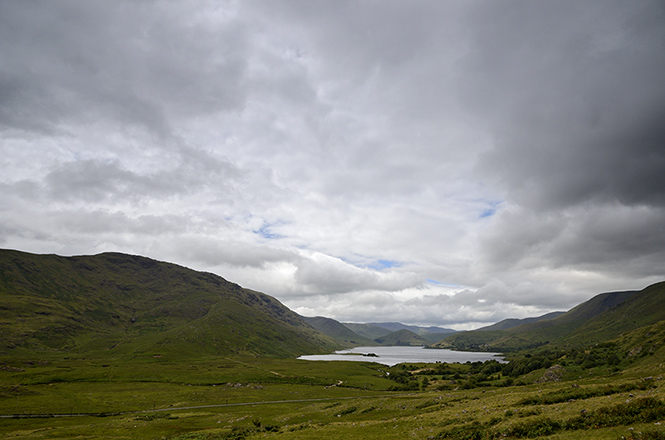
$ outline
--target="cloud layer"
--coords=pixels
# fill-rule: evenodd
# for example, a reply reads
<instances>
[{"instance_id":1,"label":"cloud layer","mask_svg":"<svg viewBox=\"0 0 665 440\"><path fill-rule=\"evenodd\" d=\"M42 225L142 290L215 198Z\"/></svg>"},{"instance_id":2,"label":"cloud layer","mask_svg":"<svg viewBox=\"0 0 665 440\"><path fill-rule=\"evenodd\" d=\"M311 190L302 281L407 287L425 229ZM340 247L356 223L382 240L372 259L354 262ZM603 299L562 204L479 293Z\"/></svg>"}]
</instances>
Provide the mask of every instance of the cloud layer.
<instances>
[{"instance_id":1,"label":"cloud layer","mask_svg":"<svg viewBox=\"0 0 665 440\"><path fill-rule=\"evenodd\" d=\"M39 253L86 254L108 251L136 253L219 274L246 287L269 293L300 313L356 322L386 320L467 328L509 317L525 317L568 308L602 291L641 288L665 277L665 22L665 7L658 1L527 2L523 1L322 2L300 1L271 2L199 1L190 3L71 1L0 2L0 246Z\"/></svg>"}]
</instances>

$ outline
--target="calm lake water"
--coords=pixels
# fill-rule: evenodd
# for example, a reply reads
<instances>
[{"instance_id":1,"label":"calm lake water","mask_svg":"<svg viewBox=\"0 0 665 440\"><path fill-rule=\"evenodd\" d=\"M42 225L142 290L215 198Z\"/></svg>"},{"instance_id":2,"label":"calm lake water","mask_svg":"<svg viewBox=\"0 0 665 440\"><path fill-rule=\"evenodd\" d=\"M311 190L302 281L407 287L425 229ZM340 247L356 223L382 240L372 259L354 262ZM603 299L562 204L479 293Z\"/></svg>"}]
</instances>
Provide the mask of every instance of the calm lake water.
<instances>
[{"instance_id":1,"label":"calm lake water","mask_svg":"<svg viewBox=\"0 0 665 440\"><path fill-rule=\"evenodd\" d=\"M504 359L500 353L475 352L466 352L443 349L426 349L422 347L387 346L381 346L379 347L357 347L350 349L338 351L333 354L321 355L305 355L298 358L313 361L352 361L375 362L391 366L401 363L414 362L412 363L421 362L434 363L438 361L448 363L464 363L468 361L473 362L490 360L494 359L503 363ZM361 355L373 353L378 357L363 356Z\"/></svg>"}]
</instances>

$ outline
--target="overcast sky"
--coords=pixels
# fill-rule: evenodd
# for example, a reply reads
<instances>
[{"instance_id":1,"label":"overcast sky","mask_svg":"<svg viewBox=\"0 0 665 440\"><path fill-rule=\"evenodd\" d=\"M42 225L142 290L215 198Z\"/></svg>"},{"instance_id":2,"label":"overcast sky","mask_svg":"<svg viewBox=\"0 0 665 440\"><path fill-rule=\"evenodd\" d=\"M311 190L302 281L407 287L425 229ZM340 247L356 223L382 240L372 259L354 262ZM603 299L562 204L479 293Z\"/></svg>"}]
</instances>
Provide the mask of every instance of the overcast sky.
<instances>
[{"instance_id":1,"label":"overcast sky","mask_svg":"<svg viewBox=\"0 0 665 440\"><path fill-rule=\"evenodd\" d=\"M600 292L641 288L665 278L665 4L661 1L624 0L292 1L69 1L3 0L0 9L0 247L38 253L77 255L115 251L137 254L212 272L245 287L271 294L300 314L355 322L392 321L468 329L510 317L522 318L570 308Z\"/></svg>"}]
</instances>

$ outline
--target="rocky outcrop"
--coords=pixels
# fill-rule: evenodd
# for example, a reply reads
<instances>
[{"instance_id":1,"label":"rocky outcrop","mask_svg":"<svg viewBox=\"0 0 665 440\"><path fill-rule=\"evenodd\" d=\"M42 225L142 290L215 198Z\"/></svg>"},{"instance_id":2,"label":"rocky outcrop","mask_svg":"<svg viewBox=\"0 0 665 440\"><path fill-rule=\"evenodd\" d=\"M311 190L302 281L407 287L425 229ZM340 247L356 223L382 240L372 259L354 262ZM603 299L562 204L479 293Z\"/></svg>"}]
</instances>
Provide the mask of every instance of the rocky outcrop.
<instances>
[{"instance_id":1,"label":"rocky outcrop","mask_svg":"<svg viewBox=\"0 0 665 440\"><path fill-rule=\"evenodd\" d=\"M556 382L560 381L562 377L565 372L565 368L558 364L555 364L547 369L544 373L542 377L535 381L535 383Z\"/></svg>"}]
</instances>

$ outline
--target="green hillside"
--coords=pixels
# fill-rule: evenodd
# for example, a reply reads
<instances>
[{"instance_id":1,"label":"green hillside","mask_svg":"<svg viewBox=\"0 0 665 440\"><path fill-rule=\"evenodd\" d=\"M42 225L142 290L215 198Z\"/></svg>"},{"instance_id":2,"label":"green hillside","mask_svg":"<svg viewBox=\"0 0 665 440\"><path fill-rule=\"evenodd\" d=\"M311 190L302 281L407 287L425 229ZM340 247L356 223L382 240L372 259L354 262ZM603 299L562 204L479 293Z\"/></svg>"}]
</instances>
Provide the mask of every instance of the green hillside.
<instances>
[{"instance_id":1,"label":"green hillside","mask_svg":"<svg viewBox=\"0 0 665 440\"><path fill-rule=\"evenodd\" d=\"M650 286L614 306L605 312L589 320L562 340L564 344L574 345L596 343L616 338L622 334L640 328L651 326L665 319L665 281Z\"/></svg>"},{"instance_id":2,"label":"green hillside","mask_svg":"<svg viewBox=\"0 0 665 440\"><path fill-rule=\"evenodd\" d=\"M317 330L333 338L340 343L348 347L361 345L366 346L378 345L374 340L366 338L355 333L343 324L333 319L319 316L320 317L302 317L305 321Z\"/></svg>"},{"instance_id":3,"label":"green hillside","mask_svg":"<svg viewBox=\"0 0 665 440\"><path fill-rule=\"evenodd\" d=\"M351 323L342 323L355 333L376 342L390 333L400 330L409 330L424 339L426 344L432 344L439 341L448 334L457 332L455 330L438 327L426 327L407 325L395 322L388 323L369 323L365 324ZM385 346L390 344L381 344Z\"/></svg>"},{"instance_id":4,"label":"green hillside","mask_svg":"<svg viewBox=\"0 0 665 440\"><path fill-rule=\"evenodd\" d=\"M425 339L409 330L403 329L388 334L375 340L382 345L395 346L424 346L428 344L428 343Z\"/></svg>"},{"instance_id":5,"label":"green hillside","mask_svg":"<svg viewBox=\"0 0 665 440\"><path fill-rule=\"evenodd\" d=\"M513 318L505 319L495 324L477 329L475 331L483 331L506 330L521 325L555 318L567 312L552 312L541 316L528 318L519 319Z\"/></svg>"},{"instance_id":6,"label":"green hillside","mask_svg":"<svg viewBox=\"0 0 665 440\"><path fill-rule=\"evenodd\" d=\"M93 256L62 257L54 255L39 255L0 249L0 352L67 351L110 351L120 354L152 353L156 354L171 353L186 356L202 354L244 354L283 357L327 351L340 347L336 342L312 328L297 315L270 296L243 288L216 275L142 257L109 252Z\"/></svg>"},{"instance_id":7,"label":"green hillside","mask_svg":"<svg viewBox=\"0 0 665 440\"><path fill-rule=\"evenodd\" d=\"M357 334L368 339L373 340L384 336L392 332L390 330L369 324L357 323L343 323L344 327L345 326Z\"/></svg>"},{"instance_id":8,"label":"green hillside","mask_svg":"<svg viewBox=\"0 0 665 440\"><path fill-rule=\"evenodd\" d=\"M456 331L452 329L440 327L432 326L425 327L421 326L403 324L399 322L371 322L370 325L386 329L390 331L396 331L404 329L409 330L419 335L434 333L440 334L455 333Z\"/></svg>"},{"instance_id":9,"label":"green hillside","mask_svg":"<svg viewBox=\"0 0 665 440\"><path fill-rule=\"evenodd\" d=\"M442 333L430 333L422 328L414 326L408 326L398 323L394 323L398 329L397 331L392 331L385 327L381 327L377 324L363 324L341 323L330 318L318 317L313 318L304 318L308 323L321 332L333 338L343 344L347 344L351 346L357 346L361 345L366 346L380 345L389 346L422 346L434 343L438 341L442 338ZM411 327L414 329L420 329L420 333L403 327Z\"/></svg>"},{"instance_id":10,"label":"green hillside","mask_svg":"<svg viewBox=\"0 0 665 440\"><path fill-rule=\"evenodd\" d=\"M385 329L392 332L395 332L399 330L408 330L422 337L426 342L426 344L431 344L439 341L448 334L456 333L457 331L451 329L433 326L426 327L413 325L408 325L397 322L373 322L368 325Z\"/></svg>"},{"instance_id":11,"label":"green hillside","mask_svg":"<svg viewBox=\"0 0 665 440\"><path fill-rule=\"evenodd\" d=\"M654 324L664 318L661 311L665 297L661 283L639 291L612 292L600 294L557 317L523 324L503 330L490 330L486 329L460 333L447 337L433 346L435 348L451 348L465 350L512 351L539 347L544 345L559 346L584 345L593 341L602 341L615 338L622 332L644 325ZM626 317L640 315L641 318L628 322ZM615 310L622 310L624 315L620 315Z\"/></svg>"}]
</instances>

